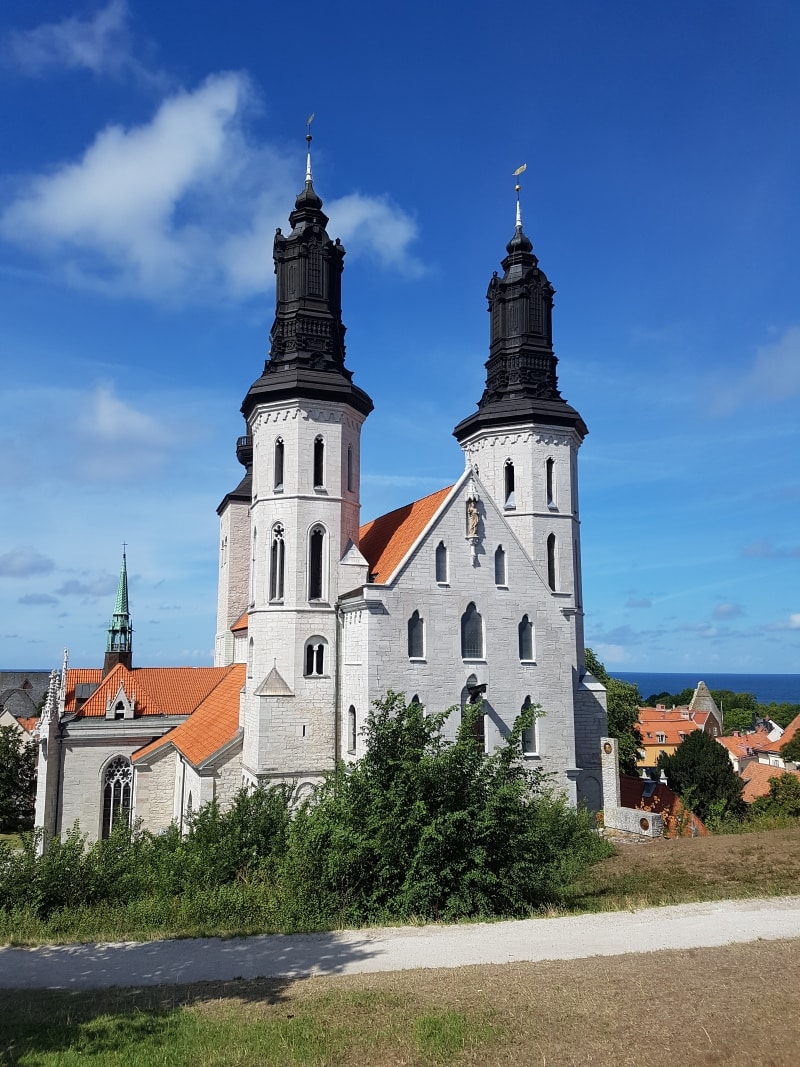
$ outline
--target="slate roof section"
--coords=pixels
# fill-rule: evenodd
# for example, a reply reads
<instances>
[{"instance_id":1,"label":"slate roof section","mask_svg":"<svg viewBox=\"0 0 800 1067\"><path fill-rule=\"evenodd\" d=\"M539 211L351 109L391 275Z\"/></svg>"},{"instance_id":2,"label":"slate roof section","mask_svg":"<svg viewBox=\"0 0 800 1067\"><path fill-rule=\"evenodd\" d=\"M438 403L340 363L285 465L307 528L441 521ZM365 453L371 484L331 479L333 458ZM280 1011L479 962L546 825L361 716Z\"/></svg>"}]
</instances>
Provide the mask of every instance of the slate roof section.
<instances>
[{"instance_id":1,"label":"slate roof section","mask_svg":"<svg viewBox=\"0 0 800 1067\"><path fill-rule=\"evenodd\" d=\"M225 677L186 720L163 736L145 746L132 755L132 760L135 764L148 756L171 745L197 768L235 739L239 728L239 696L245 681L245 664L235 664L224 669Z\"/></svg>"},{"instance_id":2,"label":"slate roof section","mask_svg":"<svg viewBox=\"0 0 800 1067\"><path fill-rule=\"evenodd\" d=\"M106 716L107 699L113 699L122 684L129 699L135 695L135 718L166 715L178 716L191 714L225 677L232 667L209 667L137 668L129 669L118 663L101 683L98 688L75 714L77 719ZM72 694L72 709L74 705L75 685L77 681L99 681L100 671L91 672L69 670L67 678L67 701L64 710L71 711L68 695ZM92 674L97 677L73 679L73 675Z\"/></svg>"},{"instance_id":3,"label":"slate roof section","mask_svg":"<svg viewBox=\"0 0 800 1067\"><path fill-rule=\"evenodd\" d=\"M98 668L70 668L67 672L67 677L65 701L65 713L72 713L75 709L75 694L77 685L99 685L102 679L102 670Z\"/></svg>"},{"instance_id":4,"label":"slate roof section","mask_svg":"<svg viewBox=\"0 0 800 1067\"><path fill-rule=\"evenodd\" d=\"M368 561L372 578L377 584L383 584L389 579L446 499L452 489L452 485L375 519L361 527L359 535L359 549Z\"/></svg>"}]
</instances>

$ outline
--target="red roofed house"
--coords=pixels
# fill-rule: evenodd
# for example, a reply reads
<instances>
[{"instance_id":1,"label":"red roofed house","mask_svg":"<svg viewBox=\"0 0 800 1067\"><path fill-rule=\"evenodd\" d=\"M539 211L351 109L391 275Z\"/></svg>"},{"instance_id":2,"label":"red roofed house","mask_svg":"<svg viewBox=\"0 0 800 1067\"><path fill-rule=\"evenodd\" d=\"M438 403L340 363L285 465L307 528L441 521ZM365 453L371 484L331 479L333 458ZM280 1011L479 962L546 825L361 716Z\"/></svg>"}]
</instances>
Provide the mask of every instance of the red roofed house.
<instances>
[{"instance_id":1,"label":"red roofed house","mask_svg":"<svg viewBox=\"0 0 800 1067\"><path fill-rule=\"evenodd\" d=\"M702 730L711 736L718 738L722 732L722 716L704 682L700 680L689 706L669 709L660 705L655 708L639 708L638 723L641 739L640 755L637 764L640 768L655 767L660 754L672 755L677 747L688 734L697 730Z\"/></svg>"},{"instance_id":2,"label":"red roofed house","mask_svg":"<svg viewBox=\"0 0 800 1067\"><path fill-rule=\"evenodd\" d=\"M117 812L130 811L154 828L185 817L188 807L227 793L235 780L246 784L288 782L303 796L340 760L353 760L363 752L362 728L372 703L392 689L437 710L481 700L480 741L489 752L509 733L521 709L539 703L547 713L524 735L521 754L531 765L553 773L553 783L573 801L601 808L600 737L606 733L605 690L585 671L577 458L588 428L559 392L552 340L553 287L541 269L519 214L501 266L489 283L490 338L485 388L476 408L454 430L465 464L453 484L366 524L360 524L360 430L374 405L346 367L340 291L345 248L328 236L322 202L312 186L310 156L306 181L289 217L291 232L275 236L276 309L269 358L241 404L246 426L236 448L245 476L220 504L218 615L214 669L136 670L130 662L130 626L124 612L115 613L108 653L115 671L78 681L69 670L54 685L45 746L64 752L63 764L44 775L40 808L52 832L78 817L86 830L103 833ZM457 709L445 728L454 737L461 711Z\"/></svg>"}]
</instances>

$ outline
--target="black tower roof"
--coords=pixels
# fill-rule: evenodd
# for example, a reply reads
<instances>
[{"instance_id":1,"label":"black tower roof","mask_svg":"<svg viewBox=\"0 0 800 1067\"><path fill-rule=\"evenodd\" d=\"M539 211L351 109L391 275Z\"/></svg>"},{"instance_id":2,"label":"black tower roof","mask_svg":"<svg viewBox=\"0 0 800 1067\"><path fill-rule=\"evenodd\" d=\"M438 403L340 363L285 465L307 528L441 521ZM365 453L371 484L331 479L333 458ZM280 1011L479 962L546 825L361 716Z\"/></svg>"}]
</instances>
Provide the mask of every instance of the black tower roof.
<instances>
[{"instance_id":1,"label":"black tower roof","mask_svg":"<svg viewBox=\"0 0 800 1067\"><path fill-rule=\"evenodd\" d=\"M322 210L322 202L313 187L309 162L304 189L298 195L289 219L292 229L287 237L278 229L275 236L273 253L276 277L276 315L270 334L270 352L261 377L253 383L241 407L246 419L259 402L298 399L343 402L367 416L374 406L368 395L352 383L352 372L345 367L345 329L341 313L341 279L345 250L338 238L333 242L325 231L329 219Z\"/></svg>"},{"instance_id":2,"label":"black tower roof","mask_svg":"<svg viewBox=\"0 0 800 1067\"><path fill-rule=\"evenodd\" d=\"M547 424L575 428L582 437L588 432L580 414L563 400L559 391L556 371L557 361L552 344L552 313L554 289L539 266L531 240L524 234L519 214L514 234L506 247L507 255L502 261L503 277L494 272L487 293L490 327L489 359L486 363L486 386L475 413L460 422L453 432L459 443L478 430L499 428L533 420Z\"/></svg>"}]
</instances>

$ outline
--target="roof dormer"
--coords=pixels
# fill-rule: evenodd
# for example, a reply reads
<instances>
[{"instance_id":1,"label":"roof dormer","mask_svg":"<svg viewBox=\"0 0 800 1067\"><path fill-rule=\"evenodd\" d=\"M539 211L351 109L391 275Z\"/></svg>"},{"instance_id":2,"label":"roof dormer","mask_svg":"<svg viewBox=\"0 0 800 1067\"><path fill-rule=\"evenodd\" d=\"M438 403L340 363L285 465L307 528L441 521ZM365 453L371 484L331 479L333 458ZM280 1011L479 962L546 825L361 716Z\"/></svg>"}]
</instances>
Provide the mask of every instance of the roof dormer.
<instances>
[{"instance_id":1,"label":"roof dormer","mask_svg":"<svg viewBox=\"0 0 800 1067\"><path fill-rule=\"evenodd\" d=\"M136 705L135 691L129 699L122 684L113 698L109 697L106 702L106 714L105 716L107 720L124 720L133 719Z\"/></svg>"}]
</instances>

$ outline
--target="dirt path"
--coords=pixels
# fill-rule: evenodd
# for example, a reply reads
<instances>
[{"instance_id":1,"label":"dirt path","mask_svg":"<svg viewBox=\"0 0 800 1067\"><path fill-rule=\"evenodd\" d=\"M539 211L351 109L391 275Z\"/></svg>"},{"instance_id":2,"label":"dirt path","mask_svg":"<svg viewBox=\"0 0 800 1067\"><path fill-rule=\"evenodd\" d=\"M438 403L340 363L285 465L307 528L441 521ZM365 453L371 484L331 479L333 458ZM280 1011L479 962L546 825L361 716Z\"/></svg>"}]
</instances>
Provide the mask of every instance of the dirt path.
<instances>
[{"instance_id":1,"label":"dirt path","mask_svg":"<svg viewBox=\"0 0 800 1067\"><path fill-rule=\"evenodd\" d=\"M566 959L713 946L750 941L800 937L800 897L728 901L559 918L439 927L380 928L307 935L265 935L246 938L178 940L143 943L96 944L29 948L0 948L0 987L85 989L113 986L136 986L261 977L327 975L425 968L456 967L473 964Z\"/></svg>"}]
</instances>

